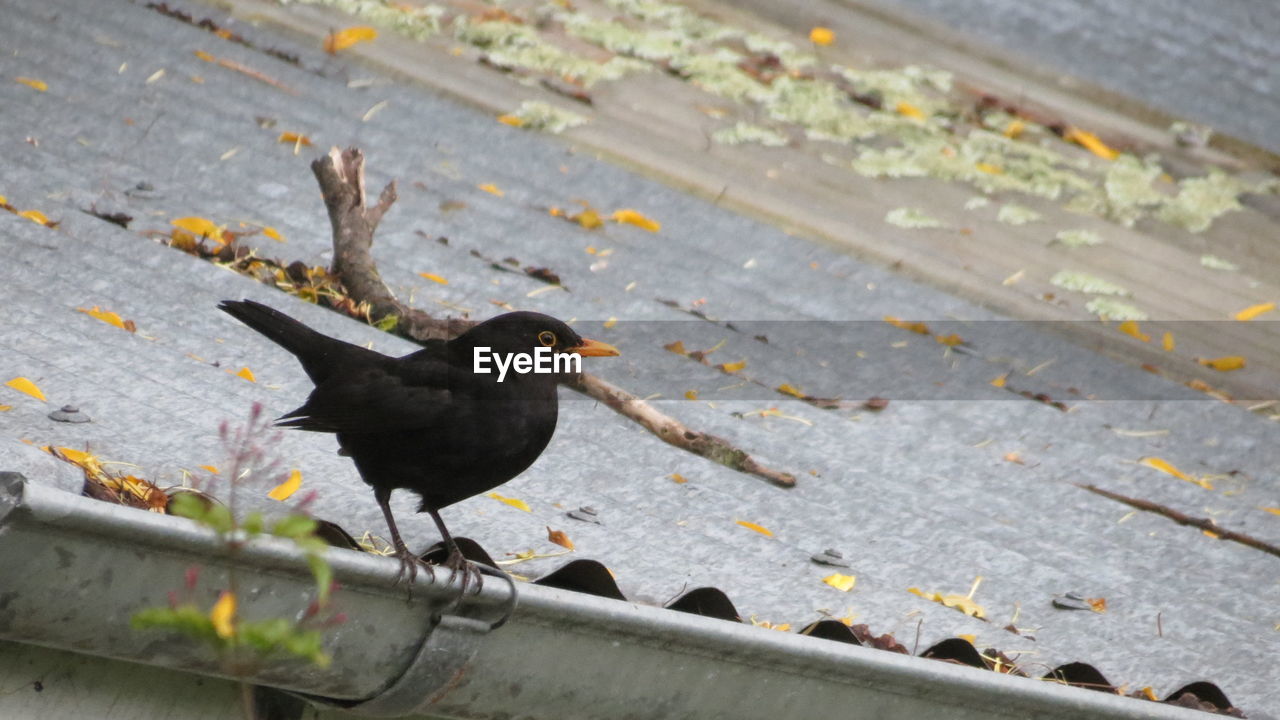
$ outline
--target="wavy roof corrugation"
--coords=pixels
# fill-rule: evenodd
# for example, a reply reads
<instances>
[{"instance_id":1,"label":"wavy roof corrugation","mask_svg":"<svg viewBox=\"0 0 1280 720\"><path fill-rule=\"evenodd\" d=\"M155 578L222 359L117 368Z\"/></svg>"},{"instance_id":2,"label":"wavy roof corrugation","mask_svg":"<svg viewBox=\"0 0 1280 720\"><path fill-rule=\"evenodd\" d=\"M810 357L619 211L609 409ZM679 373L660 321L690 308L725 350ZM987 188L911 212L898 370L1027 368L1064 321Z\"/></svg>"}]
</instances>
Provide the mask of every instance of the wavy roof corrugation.
<instances>
[{"instance_id":1,"label":"wavy roof corrugation","mask_svg":"<svg viewBox=\"0 0 1280 720\"><path fill-rule=\"evenodd\" d=\"M91 206L134 215L131 231L168 230L168 219L189 215L274 225L289 243L260 242L264 253L325 264L329 231L307 164L319 147L356 144L369 155L370 186L398 178L402 197L377 234L377 253L389 284L424 307L445 314L436 299L489 315L491 298L579 320L595 332L606 317L671 321L710 347L731 333L658 302L667 298L727 318L848 321L898 317L996 319L975 307L579 154L555 139L533 135L277 35L235 25L258 44L299 53L301 66L290 65L131 3L15 2L8 12L9 73L48 81L48 92L0 82L0 139L8 149L0 190L18 208L38 208L62 223L56 232L4 213L5 341L0 366L38 381L54 403L75 402L95 419L85 426L47 422L44 408L10 400L0 454L6 467L77 489L76 475L17 439L77 447L138 464L157 478L217 458L216 424L243 416L254 400L281 414L297 404L308 388L292 359L214 311L218 299L247 296L272 304L327 332L398 353L411 346L175 252L79 211ZM879 414L825 411L783 398L659 403L691 425L731 438L764 460L800 473L799 487L786 491L670 448L602 407L568 396L556 440L538 465L501 491L529 502L531 514L479 497L447 511L449 523L498 555L543 545L546 525L567 531L581 550L614 570L628 595L660 603L694 586L722 587L742 613L776 623L808 624L823 609L900 637L920 634L920 648L962 633L1048 668L1083 660L1115 682L1154 686L1161 697L1192 680L1212 679L1241 707L1276 708L1275 690L1261 672L1280 646L1270 614L1280 595L1267 570L1274 559L1087 494L1070 482L1093 482L1196 512L1208 505L1222 522L1274 540L1280 533L1252 508L1274 503L1278 427L1237 409L1207 400L1076 403L1070 414L977 385L970 401L893 401ZM351 528L381 531L382 516L330 439L293 433L278 446L320 493L316 511ZM1023 326L1007 340L1027 367L1059 358L1026 384L1055 393L1083 379L1120 386L1161 381ZM842 376L858 388L875 386L910 368L922 385L954 378L940 347L927 338L903 348L876 347ZM582 198L601 208L636 207L664 222L658 235L619 225L594 234L547 215L544 208ZM1214 494L1128 463L1155 454L1196 472L1238 472L1238 494ZM750 365L769 379L805 387L807 376L789 376L785 345L806 343L799 323L794 335L742 346ZM553 268L572 291L525 297L539 281L494 271L467 251ZM907 587L962 593L978 574L986 578L976 598L994 619L984 623L907 593ZM724 376L653 346L623 350L710 389L726 384ZM829 546L843 551L859 581L852 594L830 589L809 557ZM296 96L197 59L200 49L271 74ZM1106 615L1053 610L1052 596L1070 591L1109 599ZM137 322L140 335L130 336L73 310L99 304ZM308 133L317 146L296 156L275 138L284 129ZM415 545L433 541L429 523L405 521L405 533ZM601 525L575 522L563 513L586 504L598 509ZM587 245L614 248L606 268L592 271ZM734 416L775 405L800 419ZM1000 630L1015 611L1036 640ZM626 386L626 364L590 368ZM260 381L252 386L224 371L249 364ZM1112 429L1168 429L1169 435L1125 437ZM769 539L735 524L741 518L772 529ZM451 278L446 287L416 277L421 270ZM493 182L506 192L500 199L475 188ZM369 123L361 119L373 104L389 102ZM440 212L444 201L466 202L462 210ZM375 78L373 85L349 87L350 78ZM1016 450L1026 465L1002 459Z\"/></svg>"}]
</instances>

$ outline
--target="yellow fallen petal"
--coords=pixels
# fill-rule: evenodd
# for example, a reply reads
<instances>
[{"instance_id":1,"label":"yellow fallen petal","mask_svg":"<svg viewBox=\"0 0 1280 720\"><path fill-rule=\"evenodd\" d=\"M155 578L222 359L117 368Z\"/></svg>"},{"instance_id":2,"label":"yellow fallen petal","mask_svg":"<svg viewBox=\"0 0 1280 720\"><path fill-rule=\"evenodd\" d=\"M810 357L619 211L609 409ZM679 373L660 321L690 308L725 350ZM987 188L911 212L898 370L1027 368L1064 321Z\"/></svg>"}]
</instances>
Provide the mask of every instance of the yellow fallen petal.
<instances>
[{"instance_id":1,"label":"yellow fallen petal","mask_svg":"<svg viewBox=\"0 0 1280 720\"><path fill-rule=\"evenodd\" d=\"M914 322L904 321L892 316L884 316L883 320L887 323L899 328L908 330L915 333L925 335L929 335L930 331L926 323L920 322Z\"/></svg>"},{"instance_id":2,"label":"yellow fallen petal","mask_svg":"<svg viewBox=\"0 0 1280 720\"><path fill-rule=\"evenodd\" d=\"M698 400L698 390L689 390L684 393L685 398L688 400Z\"/></svg>"},{"instance_id":3,"label":"yellow fallen petal","mask_svg":"<svg viewBox=\"0 0 1280 720\"><path fill-rule=\"evenodd\" d=\"M848 592L853 589L856 583L856 576L836 573L823 578L822 581L832 587L844 592Z\"/></svg>"},{"instance_id":4,"label":"yellow fallen petal","mask_svg":"<svg viewBox=\"0 0 1280 720\"><path fill-rule=\"evenodd\" d=\"M219 470L217 466L211 465L200 465L199 467L213 474L218 474Z\"/></svg>"},{"instance_id":5,"label":"yellow fallen petal","mask_svg":"<svg viewBox=\"0 0 1280 720\"><path fill-rule=\"evenodd\" d=\"M817 26L812 28L809 34L810 41L816 45L825 46L831 45L835 40L835 34L832 29L820 26Z\"/></svg>"},{"instance_id":6,"label":"yellow fallen petal","mask_svg":"<svg viewBox=\"0 0 1280 720\"><path fill-rule=\"evenodd\" d=\"M1004 171L1002 167L991 163L984 162L980 162L975 165L975 168L982 172L995 175L1002 174Z\"/></svg>"},{"instance_id":7,"label":"yellow fallen petal","mask_svg":"<svg viewBox=\"0 0 1280 720\"><path fill-rule=\"evenodd\" d=\"M93 455L87 452L65 447L59 447L55 448L47 446L44 449L52 454L56 454L69 462L87 470L93 471L100 468L101 464L99 460Z\"/></svg>"},{"instance_id":8,"label":"yellow fallen petal","mask_svg":"<svg viewBox=\"0 0 1280 720\"><path fill-rule=\"evenodd\" d=\"M350 47L361 42L371 41L377 38L378 34L375 28L367 26L355 26L331 33L324 40L323 47L325 52L332 54Z\"/></svg>"},{"instance_id":9,"label":"yellow fallen petal","mask_svg":"<svg viewBox=\"0 0 1280 720\"><path fill-rule=\"evenodd\" d=\"M673 473L667 477L677 484L683 484L687 483L687 479L682 475L678 473Z\"/></svg>"},{"instance_id":10,"label":"yellow fallen petal","mask_svg":"<svg viewBox=\"0 0 1280 720\"><path fill-rule=\"evenodd\" d=\"M1246 321L1251 320L1258 316L1272 311L1276 309L1276 302L1268 302L1261 304L1253 305L1238 312L1234 315L1234 319L1238 321Z\"/></svg>"},{"instance_id":11,"label":"yellow fallen petal","mask_svg":"<svg viewBox=\"0 0 1280 720\"><path fill-rule=\"evenodd\" d=\"M1154 469L1180 479L1197 485L1207 490L1214 490L1213 485L1206 479L1193 477L1181 471L1170 463L1158 457L1144 457L1137 464Z\"/></svg>"},{"instance_id":12,"label":"yellow fallen petal","mask_svg":"<svg viewBox=\"0 0 1280 720\"><path fill-rule=\"evenodd\" d=\"M503 197L505 193L495 185L491 183L478 185L478 188L484 191L499 197Z\"/></svg>"},{"instance_id":13,"label":"yellow fallen petal","mask_svg":"<svg viewBox=\"0 0 1280 720\"><path fill-rule=\"evenodd\" d=\"M788 383L784 383L776 388L778 392L793 396L799 398L804 398L805 395L799 388Z\"/></svg>"},{"instance_id":14,"label":"yellow fallen petal","mask_svg":"<svg viewBox=\"0 0 1280 720\"><path fill-rule=\"evenodd\" d=\"M1280 507L1260 507L1264 511L1275 515L1280 516Z\"/></svg>"},{"instance_id":15,"label":"yellow fallen petal","mask_svg":"<svg viewBox=\"0 0 1280 720\"><path fill-rule=\"evenodd\" d=\"M443 285L449 284L449 281L445 278L436 274L424 272L419 272L419 276Z\"/></svg>"},{"instance_id":16,"label":"yellow fallen petal","mask_svg":"<svg viewBox=\"0 0 1280 720\"><path fill-rule=\"evenodd\" d=\"M1120 331L1144 342L1150 342L1150 336L1141 332L1138 322L1133 320L1128 320L1119 324L1116 328Z\"/></svg>"},{"instance_id":17,"label":"yellow fallen petal","mask_svg":"<svg viewBox=\"0 0 1280 720\"><path fill-rule=\"evenodd\" d=\"M524 125L524 121L518 116L509 114L505 114L497 117L497 122L514 127L521 127Z\"/></svg>"},{"instance_id":18,"label":"yellow fallen petal","mask_svg":"<svg viewBox=\"0 0 1280 720\"><path fill-rule=\"evenodd\" d=\"M1200 364L1222 372L1237 370L1246 367L1246 358L1239 356L1225 356L1211 359L1199 358L1197 360Z\"/></svg>"},{"instance_id":19,"label":"yellow fallen petal","mask_svg":"<svg viewBox=\"0 0 1280 720\"><path fill-rule=\"evenodd\" d=\"M302 481L302 475L301 471L297 469L293 469L287 479L282 483L274 488L268 493L268 497L278 501L284 501L294 494L300 488Z\"/></svg>"},{"instance_id":20,"label":"yellow fallen petal","mask_svg":"<svg viewBox=\"0 0 1280 720\"><path fill-rule=\"evenodd\" d=\"M195 50L194 55L198 58L206 62L216 62L216 58L211 54L205 51L201 50Z\"/></svg>"},{"instance_id":21,"label":"yellow fallen petal","mask_svg":"<svg viewBox=\"0 0 1280 720\"><path fill-rule=\"evenodd\" d=\"M718 366L723 372L730 373L735 373L745 368L747 364L745 360L729 363L725 363Z\"/></svg>"},{"instance_id":22,"label":"yellow fallen petal","mask_svg":"<svg viewBox=\"0 0 1280 720\"><path fill-rule=\"evenodd\" d=\"M21 217L25 218L42 225L49 226L50 222L47 216L39 210L32 209L16 213Z\"/></svg>"},{"instance_id":23,"label":"yellow fallen petal","mask_svg":"<svg viewBox=\"0 0 1280 720\"><path fill-rule=\"evenodd\" d=\"M516 508L531 513L531 509L526 502L517 498L507 497L501 495L495 492L489 492L486 496Z\"/></svg>"},{"instance_id":24,"label":"yellow fallen petal","mask_svg":"<svg viewBox=\"0 0 1280 720\"><path fill-rule=\"evenodd\" d=\"M28 86L40 92L44 92L47 91L48 85L43 81L36 79L24 77L15 77L14 80L18 83Z\"/></svg>"},{"instance_id":25,"label":"yellow fallen petal","mask_svg":"<svg viewBox=\"0 0 1280 720\"><path fill-rule=\"evenodd\" d=\"M235 634L234 621L237 605L235 595L228 591L222 591L210 612L209 616L217 635L224 639L230 638Z\"/></svg>"},{"instance_id":26,"label":"yellow fallen petal","mask_svg":"<svg viewBox=\"0 0 1280 720\"><path fill-rule=\"evenodd\" d=\"M91 308L78 307L76 310L96 319L121 329L127 330L131 332L130 327L117 313L104 310L95 305Z\"/></svg>"},{"instance_id":27,"label":"yellow fallen petal","mask_svg":"<svg viewBox=\"0 0 1280 720\"><path fill-rule=\"evenodd\" d=\"M649 218L634 209L621 209L614 212L611 217L616 222L634 225L650 232L658 232L661 228L660 223Z\"/></svg>"},{"instance_id":28,"label":"yellow fallen petal","mask_svg":"<svg viewBox=\"0 0 1280 720\"><path fill-rule=\"evenodd\" d=\"M581 226L587 229L594 229L603 226L604 222L601 218L598 212L592 209L587 209L570 218ZM590 254L597 254L593 252Z\"/></svg>"},{"instance_id":29,"label":"yellow fallen petal","mask_svg":"<svg viewBox=\"0 0 1280 720\"><path fill-rule=\"evenodd\" d=\"M16 377L5 383L6 386L42 401L46 401L45 396L37 385L25 377Z\"/></svg>"},{"instance_id":30,"label":"yellow fallen petal","mask_svg":"<svg viewBox=\"0 0 1280 720\"><path fill-rule=\"evenodd\" d=\"M618 322L617 317L611 317L602 325L606 329L610 329L616 326Z\"/></svg>"},{"instance_id":31,"label":"yellow fallen petal","mask_svg":"<svg viewBox=\"0 0 1280 720\"><path fill-rule=\"evenodd\" d=\"M967 595L955 594L951 594L940 597L937 601L945 606L959 610L967 615L979 618L985 618L985 609L980 605L975 602Z\"/></svg>"},{"instance_id":32,"label":"yellow fallen petal","mask_svg":"<svg viewBox=\"0 0 1280 720\"><path fill-rule=\"evenodd\" d=\"M1162 347L1167 352L1172 352L1176 346L1174 337L1171 332L1164 332L1162 339Z\"/></svg>"},{"instance_id":33,"label":"yellow fallen petal","mask_svg":"<svg viewBox=\"0 0 1280 720\"><path fill-rule=\"evenodd\" d=\"M964 343L963 338L957 334L953 333L948 335L935 335L934 338L936 342L950 347L954 347Z\"/></svg>"},{"instance_id":34,"label":"yellow fallen petal","mask_svg":"<svg viewBox=\"0 0 1280 720\"><path fill-rule=\"evenodd\" d=\"M264 226L262 229L263 234L267 237L275 241L282 243L286 242L286 241L282 234L276 229L270 226Z\"/></svg>"},{"instance_id":35,"label":"yellow fallen petal","mask_svg":"<svg viewBox=\"0 0 1280 720\"><path fill-rule=\"evenodd\" d=\"M234 374L238 377L256 383L256 379L252 371L247 367L242 367L242 369Z\"/></svg>"},{"instance_id":36,"label":"yellow fallen petal","mask_svg":"<svg viewBox=\"0 0 1280 720\"><path fill-rule=\"evenodd\" d=\"M1158 457L1145 457L1140 460L1138 464L1152 468L1183 480L1191 480L1191 478L1170 463Z\"/></svg>"},{"instance_id":37,"label":"yellow fallen petal","mask_svg":"<svg viewBox=\"0 0 1280 720\"><path fill-rule=\"evenodd\" d=\"M6 405L0 404L0 412L4 412L8 411L12 409L12 405Z\"/></svg>"},{"instance_id":38,"label":"yellow fallen petal","mask_svg":"<svg viewBox=\"0 0 1280 720\"><path fill-rule=\"evenodd\" d=\"M1020 136L1025 129L1026 125L1021 119L1014 119L1008 123L1006 127L1003 131L1003 134L1010 139L1015 139Z\"/></svg>"},{"instance_id":39,"label":"yellow fallen petal","mask_svg":"<svg viewBox=\"0 0 1280 720\"><path fill-rule=\"evenodd\" d=\"M1108 160L1114 160L1121 153L1107 145L1094 134L1077 128L1072 127L1067 129L1063 136L1065 140L1078 144L1099 157Z\"/></svg>"},{"instance_id":40,"label":"yellow fallen petal","mask_svg":"<svg viewBox=\"0 0 1280 720\"><path fill-rule=\"evenodd\" d=\"M895 109L901 115L915 119L923 120L926 117L924 112L915 106L904 101L901 101L896 104Z\"/></svg>"},{"instance_id":41,"label":"yellow fallen petal","mask_svg":"<svg viewBox=\"0 0 1280 720\"><path fill-rule=\"evenodd\" d=\"M956 637L965 640L971 644L975 644L977 639L975 634L957 634Z\"/></svg>"},{"instance_id":42,"label":"yellow fallen petal","mask_svg":"<svg viewBox=\"0 0 1280 720\"><path fill-rule=\"evenodd\" d=\"M1007 372L1003 374L990 381L990 384L995 387L1001 388L1005 387L1007 379L1010 373Z\"/></svg>"},{"instance_id":43,"label":"yellow fallen petal","mask_svg":"<svg viewBox=\"0 0 1280 720\"><path fill-rule=\"evenodd\" d=\"M312 142L307 135L295 132L282 132L278 137L278 142L282 143L286 143L304 146L311 146Z\"/></svg>"},{"instance_id":44,"label":"yellow fallen petal","mask_svg":"<svg viewBox=\"0 0 1280 720\"><path fill-rule=\"evenodd\" d=\"M766 536L767 537L773 537L773 533L766 528L758 524L747 521L737 520L736 524Z\"/></svg>"},{"instance_id":45,"label":"yellow fallen petal","mask_svg":"<svg viewBox=\"0 0 1280 720\"><path fill-rule=\"evenodd\" d=\"M208 237L223 243L223 233L222 228L204 217L188 217L178 218L171 221L171 225L185 231L189 232L198 237Z\"/></svg>"}]
</instances>

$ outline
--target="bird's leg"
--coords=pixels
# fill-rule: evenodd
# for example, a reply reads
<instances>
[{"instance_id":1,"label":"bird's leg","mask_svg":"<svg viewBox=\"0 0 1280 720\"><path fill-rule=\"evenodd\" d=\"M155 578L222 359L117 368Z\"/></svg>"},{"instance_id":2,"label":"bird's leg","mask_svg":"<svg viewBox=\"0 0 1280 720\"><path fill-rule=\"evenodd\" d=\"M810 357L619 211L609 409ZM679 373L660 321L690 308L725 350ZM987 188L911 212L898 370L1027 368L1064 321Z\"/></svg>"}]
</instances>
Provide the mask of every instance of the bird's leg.
<instances>
[{"instance_id":1,"label":"bird's leg","mask_svg":"<svg viewBox=\"0 0 1280 720\"><path fill-rule=\"evenodd\" d=\"M445 526L437 510L427 508L433 518L445 542L448 554L445 564L451 569L450 582L460 569L463 574L462 588L455 607L465 594L471 572L475 574L475 593L479 593L483 585L483 575L487 573L501 578L508 583L510 592L508 605L500 619L489 627L491 631L506 623L514 609L517 598L515 583L509 574L499 569L480 565L467 560Z\"/></svg>"},{"instance_id":2,"label":"bird's leg","mask_svg":"<svg viewBox=\"0 0 1280 720\"><path fill-rule=\"evenodd\" d=\"M466 559L447 529L437 509L426 508L433 519L444 541L448 555L444 563L450 570L449 583L461 572L462 577L460 597L465 594L473 571L475 575L475 592L480 593L483 582L479 569Z\"/></svg>"},{"instance_id":3,"label":"bird's leg","mask_svg":"<svg viewBox=\"0 0 1280 720\"><path fill-rule=\"evenodd\" d=\"M396 578L396 584L400 584L407 574L410 593L412 597L412 586L416 578L418 567L421 562L408 548L401 537L393 517L389 502L391 493L389 489L375 488L375 497L383 513L389 529L393 546L400 563L400 568ZM434 573L431 578L434 582ZM429 566L427 571L431 572Z\"/></svg>"}]
</instances>

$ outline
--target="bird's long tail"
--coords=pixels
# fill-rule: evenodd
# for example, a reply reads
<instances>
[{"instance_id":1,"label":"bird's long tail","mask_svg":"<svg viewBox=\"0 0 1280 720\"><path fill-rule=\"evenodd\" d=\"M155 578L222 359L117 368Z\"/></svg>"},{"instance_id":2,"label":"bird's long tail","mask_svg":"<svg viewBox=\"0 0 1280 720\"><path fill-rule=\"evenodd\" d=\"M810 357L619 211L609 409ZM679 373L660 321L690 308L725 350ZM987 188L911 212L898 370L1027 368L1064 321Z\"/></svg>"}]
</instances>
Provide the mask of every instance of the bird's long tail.
<instances>
[{"instance_id":1,"label":"bird's long tail","mask_svg":"<svg viewBox=\"0 0 1280 720\"><path fill-rule=\"evenodd\" d=\"M329 337L270 307L251 300L227 300L220 303L218 307L295 355L314 382L322 382L326 366L323 359L348 343Z\"/></svg>"}]
</instances>

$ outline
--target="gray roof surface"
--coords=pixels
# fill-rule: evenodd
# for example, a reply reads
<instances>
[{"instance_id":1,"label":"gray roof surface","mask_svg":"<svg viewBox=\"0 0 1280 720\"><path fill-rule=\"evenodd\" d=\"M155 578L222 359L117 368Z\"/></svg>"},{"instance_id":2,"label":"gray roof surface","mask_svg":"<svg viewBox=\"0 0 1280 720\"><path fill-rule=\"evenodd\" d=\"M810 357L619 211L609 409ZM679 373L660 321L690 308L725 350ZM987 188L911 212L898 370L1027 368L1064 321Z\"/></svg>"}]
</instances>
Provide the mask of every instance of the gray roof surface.
<instances>
[{"instance_id":1,"label":"gray roof surface","mask_svg":"<svg viewBox=\"0 0 1280 720\"><path fill-rule=\"evenodd\" d=\"M310 385L288 354L214 309L220 299L248 297L271 304L323 331L391 353L410 352L412 345L146 239L135 231L168 231L170 218L192 215L275 226L288 243L259 242L263 254L327 265L330 229L307 163L324 147L357 145L367 152L371 189L395 177L402 196L379 230L375 252L392 289L434 314L465 306L478 318L497 312L490 299L577 320L577 328L621 346L625 361L588 361L587 368L643 396L652 391L641 363L708 393L733 381L639 338L707 348L728 337L723 361L747 358L748 371L772 387L784 382L854 398L880 394L892 400L884 412L826 411L760 390L724 391L715 404L663 398L654 403L692 426L730 438L765 462L799 474L797 488L784 490L672 448L607 409L566 390L557 437L537 465L498 492L528 502L531 513L479 496L444 512L452 531L479 540L495 557L532 548L551 553L544 526L567 531L580 555L606 563L630 597L662 602L699 585L721 587L744 615L800 627L827 611L894 634L911 649L966 632L1045 671L1071 660L1095 664L1114 684L1151 685L1160 697L1192 680L1212 680L1245 710L1280 711L1271 668L1280 649L1277 559L1098 497L1072 485L1086 482L1169 505L1277 544L1280 519L1258 508L1279 505L1280 426L1019 324L966 326L960 321L999 320L984 310L578 153L558 140L502 126L492 118L274 34L233 26L258 44L300 54L299 68L122 0L91 3L11 2L0 62L0 193L19 209L37 208L61 223L55 231L2 212L0 375L30 377L49 398L47 405L0 389L0 467L78 492L79 472L23 442L90 448L101 457L133 463L161 485L180 482L180 469L221 462L218 423L244 417L253 401L280 415L301 403ZM277 451L319 494L314 511L356 533L385 531L373 498L330 437L285 432ZM659 233L614 224L593 233L548 215L547 206L569 207L577 197L603 209L633 207L663 222ZM867 357L837 368L794 362L786 346L804 347L814 330L850 333ZM927 320L988 341L974 358L878 322L885 315ZM1068 386L1136 400L1070 400L1069 414L988 385L1010 366L1025 370L1056 360L1030 378L1015 372L1018 387L1062 398ZM774 322L765 345L657 302L669 298L685 306L704 297L701 311L732 320L823 320L831 323ZM570 290L526 296L544 283L490 268L470 251L555 269ZM908 587L964 594L977 575L985 578L975 597L992 620L985 623L906 592ZM844 551L858 580L851 594L828 587L809 555L829 547ZM1193 474L1228 473L1212 492L1134 464L1153 454ZM403 495L394 503L411 546L433 543L435 531ZM198 49L258 69L297 91L295 95L196 58ZM1068 591L1108 599L1106 614L1054 610L1050 599ZM961 389L944 400L900 398L904 372L921 388L940 381ZM132 336L74 310L96 304L138 323ZM53 423L45 413L65 403L77 404L95 420L82 426ZM136 217L128 231L79 211L94 205ZM305 132L316 145L297 154L276 140L281 131ZM563 557L517 564L514 572L538 576L565 562ZM583 505L599 510L601 525L576 522L563 513ZM50 86L42 94L8 79L38 77ZM256 373L256 385L229 374L244 365ZM613 248L605 267L584 248ZM1033 639L1001 630L1014 617ZM771 538L741 527L738 519L768 527ZM750 415L775 405L791 418ZM445 276L447 287L418 277L419 271ZM441 213L444 201L464 201L465 208ZM155 191L126 196L141 181ZM503 198L476 188L495 183Z\"/></svg>"},{"instance_id":2,"label":"gray roof surface","mask_svg":"<svg viewBox=\"0 0 1280 720\"><path fill-rule=\"evenodd\" d=\"M1280 13L1270 0L1245 0L1215 4L1212 12L1205 12L1206 4L1192 0L1158 3L1137 3L1120 0L1078 0L1062 5L1059 12L1045 14L1032 4L1011 0L985 0L957 3L944 0L878 0L884 4L906 8L970 34L983 45L1000 45L1072 76L1081 77L1138 98L1176 114L1191 117L1271 149L1280 151L1280 130L1274 121L1280 111L1280 74L1276 74L1280 53L1272 39L1280 32Z\"/></svg>"}]
</instances>

